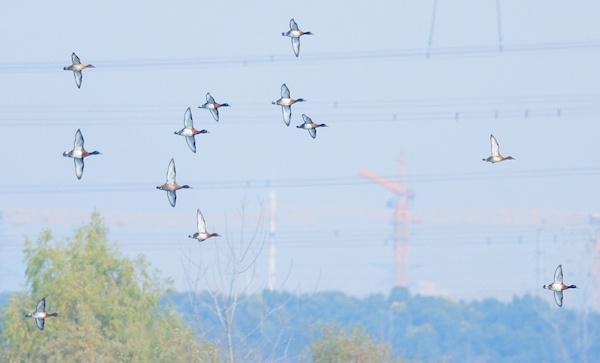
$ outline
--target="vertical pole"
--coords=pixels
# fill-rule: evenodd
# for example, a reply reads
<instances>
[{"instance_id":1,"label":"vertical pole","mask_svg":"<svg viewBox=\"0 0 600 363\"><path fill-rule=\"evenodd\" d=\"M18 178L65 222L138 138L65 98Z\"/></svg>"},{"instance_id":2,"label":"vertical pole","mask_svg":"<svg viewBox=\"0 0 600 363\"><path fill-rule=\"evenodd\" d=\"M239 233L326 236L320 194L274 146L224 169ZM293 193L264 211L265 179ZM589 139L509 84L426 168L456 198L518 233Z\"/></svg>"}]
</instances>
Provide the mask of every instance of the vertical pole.
<instances>
[{"instance_id":1,"label":"vertical pole","mask_svg":"<svg viewBox=\"0 0 600 363\"><path fill-rule=\"evenodd\" d=\"M276 202L276 193L272 188L269 194L270 206L270 214L269 237L269 259L268 282L268 288L271 292L275 290L276 282L276 258L275 235L275 224Z\"/></svg>"},{"instance_id":2,"label":"vertical pole","mask_svg":"<svg viewBox=\"0 0 600 363\"><path fill-rule=\"evenodd\" d=\"M595 241L594 256L594 308L598 313L600 310L600 229L596 229Z\"/></svg>"},{"instance_id":3,"label":"vertical pole","mask_svg":"<svg viewBox=\"0 0 600 363\"><path fill-rule=\"evenodd\" d=\"M427 53L426 52L426 56L428 59L430 54L429 54L433 39L435 21L437 5L437 0L434 0L433 5L432 14L431 18L429 35Z\"/></svg>"},{"instance_id":4,"label":"vertical pole","mask_svg":"<svg viewBox=\"0 0 600 363\"><path fill-rule=\"evenodd\" d=\"M502 51L502 41L501 22L500 2L500 0L496 0L497 21L497 29L498 35L499 51Z\"/></svg>"},{"instance_id":5,"label":"vertical pole","mask_svg":"<svg viewBox=\"0 0 600 363\"><path fill-rule=\"evenodd\" d=\"M396 286L408 287L408 278L407 274L408 266L408 253L409 245L408 243L409 231L408 227L409 223L409 212L407 208L408 196L408 191L405 182L405 168L403 155L401 154L399 159L399 181L400 193L397 194L397 199L394 218L395 240L395 268L396 272L395 281Z\"/></svg>"}]
</instances>

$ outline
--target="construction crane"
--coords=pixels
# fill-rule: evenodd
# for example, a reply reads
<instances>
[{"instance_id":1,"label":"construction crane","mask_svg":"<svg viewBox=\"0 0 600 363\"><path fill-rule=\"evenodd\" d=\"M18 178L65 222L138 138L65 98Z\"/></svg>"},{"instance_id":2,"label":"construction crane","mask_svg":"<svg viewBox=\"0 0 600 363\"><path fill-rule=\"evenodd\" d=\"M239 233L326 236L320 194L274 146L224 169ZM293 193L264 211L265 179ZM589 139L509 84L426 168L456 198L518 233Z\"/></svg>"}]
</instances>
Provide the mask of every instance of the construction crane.
<instances>
[{"instance_id":1,"label":"construction crane","mask_svg":"<svg viewBox=\"0 0 600 363\"><path fill-rule=\"evenodd\" d=\"M408 257L409 241L411 217L408 207L408 202L414 198L414 193L408 189L405 183L405 172L403 156L401 154L399 162L399 179L396 183L387 179L378 176L372 172L365 169L361 169L357 172L362 176L382 186L395 194L394 219L393 217L394 237L395 241L394 245L395 257L395 273L394 282L395 286L408 287L408 279L407 275Z\"/></svg>"},{"instance_id":2,"label":"construction crane","mask_svg":"<svg viewBox=\"0 0 600 363\"><path fill-rule=\"evenodd\" d=\"M393 217L395 264L395 286L408 287L408 258L410 227L411 223L452 224L486 224L541 227L550 227L585 226L585 220L589 219L588 224L597 225L594 253L594 284L595 288L594 305L596 310L600 312L600 215L584 211L513 210L456 210L410 211L407 203L414 198L414 194L407 186L405 182L405 169L403 157L400 155L398 180L394 181L383 178L366 169L359 169L358 174L384 187L395 195L395 201ZM371 210L366 217L377 218L385 218L382 214ZM536 272L539 276L539 250L538 252Z\"/></svg>"}]
</instances>

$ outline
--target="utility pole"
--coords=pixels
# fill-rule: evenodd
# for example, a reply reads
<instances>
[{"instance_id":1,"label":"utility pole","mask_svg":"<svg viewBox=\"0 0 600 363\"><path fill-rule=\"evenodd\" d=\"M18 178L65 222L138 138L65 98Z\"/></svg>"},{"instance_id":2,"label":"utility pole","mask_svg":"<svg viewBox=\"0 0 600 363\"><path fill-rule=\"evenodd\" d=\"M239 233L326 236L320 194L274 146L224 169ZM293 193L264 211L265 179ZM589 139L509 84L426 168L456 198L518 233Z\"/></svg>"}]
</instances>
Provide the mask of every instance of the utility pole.
<instances>
[{"instance_id":1,"label":"utility pole","mask_svg":"<svg viewBox=\"0 0 600 363\"><path fill-rule=\"evenodd\" d=\"M597 228L595 228L594 263L594 271L593 275L594 283L594 308L597 312L600 311L600 214L593 214L589 216L589 223Z\"/></svg>"},{"instance_id":2,"label":"utility pole","mask_svg":"<svg viewBox=\"0 0 600 363\"><path fill-rule=\"evenodd\" d=\"M268 288L270 291L274 291L276 286L276 258L275 235L275 224L276 202L276 193L272 188L269 194L270 206L270 212L269 235L269 259L268 282Z\"/></svg>"}]
</instances>

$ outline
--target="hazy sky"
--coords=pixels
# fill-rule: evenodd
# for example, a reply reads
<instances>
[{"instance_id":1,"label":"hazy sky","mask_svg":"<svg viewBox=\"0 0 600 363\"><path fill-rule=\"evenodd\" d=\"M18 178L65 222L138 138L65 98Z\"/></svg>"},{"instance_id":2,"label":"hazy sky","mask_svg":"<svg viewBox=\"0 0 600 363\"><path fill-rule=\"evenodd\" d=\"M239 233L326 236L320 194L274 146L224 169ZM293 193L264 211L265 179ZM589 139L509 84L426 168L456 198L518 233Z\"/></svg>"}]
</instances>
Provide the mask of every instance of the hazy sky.
<instances>
[{"instance_id":1,"label":"hazy sky","mask_svg":"<svg viewBox=\"0 0 600 363\"><path fill-rule=\"evenodd\" d=\"M40 1L0 5L0 49L0 159L5 174L0 183L0 211L40 210L44 213L86 214L95 208L110 221L111 236L127 255L147 254L153 265L174 279L176 289L186 289L182 260L202 261L200 269L208 274L217 267L215 250L226 241L248 240L261 209L268 217L269 179L277 194L277 281L282 288L304 292L335 289L356 295L389 291L393 283L393 241L391 193L357 176L361 167L388 178L397 178L399 157L403 154L409 186L416 196L409 206L419 217L411 225L408 277L411 291L442 294L454 299L493 297L505 299L527 293L551 294L540 287L551 280L556 266L562 262L566 281L583 288L565 296L565 306L589 305L593 297L593 228L587 224L587 213L598 211L600 171L598 162L599 106L600 5L596 2L530 1L525 3L500 1L500 24L496 1L438 2L432 35L432 1L306 2L279 1L173 2L120 1L47 3ZM24 288L22 257L23 235L35 238L43 228L51 228L59 239L70 235L76 224L50 223L0 225L0 291ZM482 223L436 224L427 218L441 210L460 216L485 209L491 217L511 214L513 223L533 210L558 216L543 225L520 226ZM83 179L76 179L72 160L61 155L72 148L76 129L82 129L86 149L103 153L86 159ZM178 182L195 188L178 192L177 207L171 208L164 193L154 188L164 182L168 161L175 158ZM198 153L192 154L183 138L172 133L182 127L185 108L191 107L196 128L211 131L196 138ZM279 107L270 103L280 97L280 84L287 83L293 97L309 100L293 106L292 125L286 128ZM186 237L195 231L195 209L203 211L210 229L225 236L201 244ZM314 35L302 37L300 57L295 59L289 38L281 37L291 18ZM77 89L71 72L63 71L73 53L97 68L85 70L81 89ZM493 165L481 161L490 154L489 133L496 135L502 153L518 159ZM233 107L222 109L219 123L201 108L207 92ZM305 130L296 129L304 112L318 123L328 123L313 141ZM266 285L267 251L264 247L253 284L258 290ZM555 226L568 211L577 213L565 226ZM134 227L127 216L147 218ZM258 239L262 242L269 224L265 222ZM238 217L245 204L245 222Z\"/></svg>"}]
</instances>

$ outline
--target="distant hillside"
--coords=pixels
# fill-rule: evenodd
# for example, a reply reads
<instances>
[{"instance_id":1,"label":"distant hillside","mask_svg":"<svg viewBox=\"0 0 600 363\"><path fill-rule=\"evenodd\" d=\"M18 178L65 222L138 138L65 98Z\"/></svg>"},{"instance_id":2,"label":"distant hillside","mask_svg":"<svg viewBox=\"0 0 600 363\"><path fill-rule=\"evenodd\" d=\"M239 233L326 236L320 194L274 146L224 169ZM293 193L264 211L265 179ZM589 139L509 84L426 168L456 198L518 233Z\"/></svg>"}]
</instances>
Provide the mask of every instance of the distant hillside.
<instances>
[{"instance_id":1,"label":"distant hillside","mask_svg":"<svg viewBox=\"0 0 600 363\"><path fill-rule=\"evenodd\" d=\"M555 306L550 294L547 301L528 296L517 298L508 303L490 299L473 302L452 302L444 298L410 295L406 289L396 288L387 295L373 295L360 299L337 292L324 292L298 295L285 292L268 292L238 297L238 304L232 304L232 297L212 296L207 292L194 295L186 293L172 293L163 302L186 316L186 321L205 339L226 349L227 336L224 321L227 314L234 313L230 329L232 342L238 357L246 357L246 361L306 362L308 347L319 335L319 327L334 325L347 329L362 325L372 339L391 346L394 357L416 362L547 362L600 362L600 314L581 312ZM0 296L0 311L5 304L10 294L4 291ZM217 311L215 302L226 309Z\"/></svg>"},{"instance_id":2,"label":"distant hillside","mask_svg":"<svg viewBox=\"0 0 600 363\"><path fill-rule=\"evenodd\" d=\"M529 296L514 299L508 304L491 299L475 302L452 302L443 298L410 295L406 289L396 288L387 296L374 295L361 299L351 297L339 292L326 292L296 295L285 292L270 292L242 297L236 309L231 330L238 347L243 350L260 349L263 359L287 357L292 361L300 360L309 345L317 336L317 327L334 323L346 328L362 325L373 339L391 344L394 356L418 361L469 362L569 362L600 361L600 315L576 312ZM194 296L184 293L172 294L169 298L175 309L195 318L187 320L208 340L215 343L224 342L225 336L223 326L214 311L214 298L205 292Z\"/></svg>"}]
</instances>

